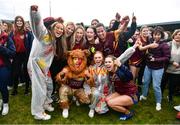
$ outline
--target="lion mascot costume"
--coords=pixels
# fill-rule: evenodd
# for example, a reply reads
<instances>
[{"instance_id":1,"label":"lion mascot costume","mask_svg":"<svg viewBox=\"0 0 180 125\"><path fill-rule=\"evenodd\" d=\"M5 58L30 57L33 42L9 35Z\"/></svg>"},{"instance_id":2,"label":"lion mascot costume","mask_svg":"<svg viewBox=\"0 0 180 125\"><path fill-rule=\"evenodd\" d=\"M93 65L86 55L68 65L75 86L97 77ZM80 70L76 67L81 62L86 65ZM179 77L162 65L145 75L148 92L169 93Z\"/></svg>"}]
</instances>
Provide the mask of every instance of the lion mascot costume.
<instances>
[{"instance_id":1,"label":"lion mascot costume","mask_svg":"<svg viewBox=\"0 0 180 125\"><path fill-rule=\"evenodd\" d=\"M87 58L89 54L89 51L87 50L83 50L77 49L75 50L69 51L67 54L67 60L68 66L64 67L61 72L58 73L56 77L57 82L61 85L60 89L59 90L60 103L60 108L64 109L63 110L62 114L64 118L68 118L69 113L70 103L72 99L73 96L81 103L89 104L90 102L89 96L85 93L83 86L86 83L90 85L90 86L94 83L93 81L93 77L88 73L87 68Z\"/></svg>"}]
</instances>

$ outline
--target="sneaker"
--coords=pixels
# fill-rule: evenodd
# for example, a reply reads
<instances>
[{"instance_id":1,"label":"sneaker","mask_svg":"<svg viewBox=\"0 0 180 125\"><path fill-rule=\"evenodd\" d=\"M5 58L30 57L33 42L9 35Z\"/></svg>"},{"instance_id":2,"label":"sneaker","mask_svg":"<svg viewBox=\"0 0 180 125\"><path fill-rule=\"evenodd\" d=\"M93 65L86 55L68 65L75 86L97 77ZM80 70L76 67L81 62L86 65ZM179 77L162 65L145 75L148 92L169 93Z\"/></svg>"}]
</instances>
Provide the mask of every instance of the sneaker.
<instances>
[{"instance_id":1,"label":"sneaker","mask_svg":"<svg viewBox=\"0 0 180 125\"><path fill-rule=\"evenodd\" d=\"M55 94L54 93L51 97L53 101L54 102L58 103L59 99L57 95Z\"/></svg>"},{"instance_id":2,"label":"sneaker","mask_svg":"<svg viewBox=\"0 0 180 125\"><path fill-rule=\"evenodd\" d=\"M74 101L76 101L76 97L74 95L72 99Z\"/></svg>"},{"instance_id":3,"label":"sneaker","mask_svg":"<svg viewBox=\"0 0 180 125\"><path fill-rule=\"evenodd\" d=\"M92 109L90 109L88 116L91 118L95 117L94 116L95 111Z\"/></svg>"},{"instance_id":4,"label":"sneaker","mask_svg":"<svg viewBox=\"0 0 180 125\"><path fill-rule=\"evenodd\" d=\"M133 111L129 111L131 112L128 114L122 114L119 119L124 121L129 119L133 117L134 114Z\"/></svg>"},{"instance_id":5,"label":"sneaker","mask_svg":"<svg viewBox=\"0 0 180 125\"><path fill-rule=\"evenodd\" d=\"M7 115L9 111L9 107L8 103L4 103L3 106L2 115Z\"/></svg>"},{"instance_id":6,"label":"sneaker","mask_svg":"<svg viewBox=\"0 0 180 125\"><path fill-rule=\"evenodd\" d=\"M141 95L139 99L140 101L143 100L147 100L147 97L146 97L142 95Z\"/></svg>"},{"instance_id":7,"label":"sneaker","mask_svg":"<svg viewBox=\"0 0 180 125\"><path fill-rule=\"evenodd\" d=\"M174 109L180 112L180 105L176 106L174 106Z\"/></svg>"},{"instance_id":8,"label":"sneaker","mask_svg":"<svg viewBox=\"0 0 180 125\"><path fill-rule=\"evenodd\" d=\"M3 103L2 99L0 99L0 112L2 108L2 103Z\"/></svg>"},{"instance_id":9,"label":"sneaker","mask_svg":"<svg viewBox=\"0 0 180 125\"><path fill-rule=\"evenodd\" d=\"M180 119L180 112L178 112L176 116L177 119Z\"/></svg>"},{"instance_id":10,"label":"sneaker","mask_svg":"<svg viewBox=\"0 0 180 125\"><path fill-rule=\"evenodd\" d=\"M8 90L12 90L14 88L11 86L7 86Z\"/></svg>"},{"instance_id":11,"label":"sneaker","mask_svg":"<svg viewBox=\"0 0 180 125\"><path fill-rule=\"evenodd\" d=\"M54 111L54 106L53 108L51 104L45 104L44 107L44 109L50 112Z\"/></svg>"},{"instance_id":12,"label":"sneaker","mask_svg":"<svg viewBox=\"0 0 180 125\"><path fill-rule=\"evenodd\" d=\"M76 100L76 106L80 106L80 104L78 100Z\"/></svg>"},{"instance_id":13,"label":"sneaker","mask_svg":"<svg viewBox=\"0 0 180 125\"><path fill-rule=\"evenodd\" d=\"M39 120L47 120L51 119L51 115L49 115L44 112L43 113L39 113L34 116L34 119Z\"/></svg>"},{"instance_id":14,"label":"sneaker","mask_svg":"<svg viewBox=\"0 0 180 125\"><path fill-rule=\"evenodd\" d=\"M24 86L22 85L25 85L25 82L21 83L20 84L19 82L18 87Z\"/></svg>"},{"instance_id":15,"label":"sneaker","mask_svg":"<svg viewBox=\"0 0 180 125\"><path fill-rule=\"evenodd\" d=\"M156 110L159 111L161 110L161 105L162 104L158 103L156 105Z\"/></svg>"},{"instance_id":16,"label":"sneaker","mask_svg":"<svg viewBox=\"0 0 180 125\"><path fill-rule=\"evenodd\" d=\"M63 118L68 118L69 112L68 114L68 109L63 109L63 110L62 114Z\"/></svg>"}]
</instances>

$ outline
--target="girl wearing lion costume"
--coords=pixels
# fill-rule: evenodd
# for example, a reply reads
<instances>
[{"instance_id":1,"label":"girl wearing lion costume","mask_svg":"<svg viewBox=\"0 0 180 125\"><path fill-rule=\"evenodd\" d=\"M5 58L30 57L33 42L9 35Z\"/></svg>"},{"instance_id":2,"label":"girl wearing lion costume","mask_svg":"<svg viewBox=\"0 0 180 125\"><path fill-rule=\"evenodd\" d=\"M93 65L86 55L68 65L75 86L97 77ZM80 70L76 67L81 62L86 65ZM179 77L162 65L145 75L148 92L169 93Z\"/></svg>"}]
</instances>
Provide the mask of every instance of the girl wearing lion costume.
<instances>
[{"instance_id":1,"label":"girl wearing lion costume","mask_svg":"<svg viewBox=\"0 0 180 125\"><path fill-rule=\"evenodd\" d=\"M85 103L86 104L90 103L90 100L88 96L85 92L83 87L84 83L88 83L89 85L93 84L93 79L89 73L87 71L87 57L89 54L90 53L86 50L85 50L75 49L77 50L73 50L67 53L67 60L68 66L65 67L61 72L57 74L56 79L59 84L61 84L61 86L59 90L60 103L60 108L64 109L63 110L62 115L64 118L68 118L69 114L70 103L71 101L71 97L75 96L77 100L81 103Z\"/></svg>"}]
</instances>

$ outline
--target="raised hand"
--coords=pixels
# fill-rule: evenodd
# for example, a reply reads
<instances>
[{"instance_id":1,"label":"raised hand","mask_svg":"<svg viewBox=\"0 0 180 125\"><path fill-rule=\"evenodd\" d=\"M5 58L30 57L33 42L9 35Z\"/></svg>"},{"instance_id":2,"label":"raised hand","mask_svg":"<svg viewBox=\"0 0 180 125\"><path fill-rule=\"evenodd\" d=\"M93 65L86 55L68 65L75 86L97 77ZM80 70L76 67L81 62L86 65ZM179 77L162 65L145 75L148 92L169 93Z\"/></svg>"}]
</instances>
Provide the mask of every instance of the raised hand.
<instances>
[{"instance_id":1,"label":"raised hand","mask_svg":"<svg viewBox=\"0 0 180 125\"><path fill-rule=\"evenodd\" d=\"M56 21L62 23L64 23L64 21L62 17L58 17L57 19L56 17Z\"/></svg>"},{"instance_id":2,"label":"raised hand","mask_svg":"<svg viewBox=\"0 0 180 125\"><path fill-rule=\"evenodd\" d=\"M132 17L132 22L136 22L136 15L135 17L133 12Z\"/></svg>"},{"instance_id":3,"label":"raised hand","mask_svg":"<svg viewBox=\"0 0 180 125\"><path fill-rule=\"evenodd\" d=\"M116 21L120 21L121 17L119 13L117 12L115 17L116 19Z\"/></svg>"},{"instance_id":4,"label":"raised hand","mask_svg":"<svg viewBox=\"0 0 180 125\"><path fill-rule=\"evenodd\" d=\"M121 22L124 23L129 23L130 19L129 16L125 16L125 18L124 16Z\"/></svg>"},{"instance_id":5,"label":"raised hand","mask_svg":"<svg viewBox=\"0 0 180 125\"><path fill-rule=\"evenodd\" d=\"M36 5L32 5L31 7L31 11L38 11L38 6Z\"/></svg>"}]
</instances>

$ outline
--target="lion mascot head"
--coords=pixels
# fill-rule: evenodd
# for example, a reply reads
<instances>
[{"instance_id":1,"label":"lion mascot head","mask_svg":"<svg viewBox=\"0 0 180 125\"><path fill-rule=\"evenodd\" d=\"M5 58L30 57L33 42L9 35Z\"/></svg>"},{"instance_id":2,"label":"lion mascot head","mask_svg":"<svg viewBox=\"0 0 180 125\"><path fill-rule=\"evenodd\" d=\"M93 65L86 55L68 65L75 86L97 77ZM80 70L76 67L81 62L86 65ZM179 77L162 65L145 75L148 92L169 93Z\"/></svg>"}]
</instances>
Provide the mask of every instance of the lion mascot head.
<instances>
[{"instance_id":1,"label":"lion mascot head","mask_svg":"<svg viewBox=\"0 0 180 125\"><path fill-rule=\"evenodd\" d=\"M85 70L87 65L87 58L90 54L88 50L83 50L77 49L75 50L69 51L67 54L67 62L70 69L74 74L78 74Z\"/></svg>"}]
</instances>

